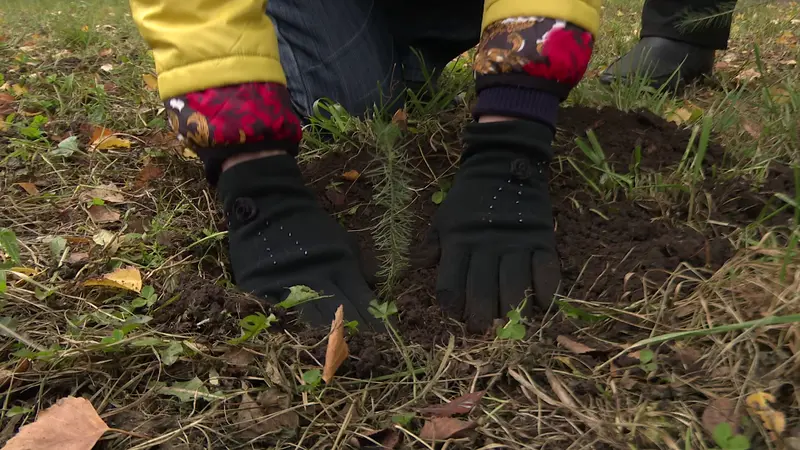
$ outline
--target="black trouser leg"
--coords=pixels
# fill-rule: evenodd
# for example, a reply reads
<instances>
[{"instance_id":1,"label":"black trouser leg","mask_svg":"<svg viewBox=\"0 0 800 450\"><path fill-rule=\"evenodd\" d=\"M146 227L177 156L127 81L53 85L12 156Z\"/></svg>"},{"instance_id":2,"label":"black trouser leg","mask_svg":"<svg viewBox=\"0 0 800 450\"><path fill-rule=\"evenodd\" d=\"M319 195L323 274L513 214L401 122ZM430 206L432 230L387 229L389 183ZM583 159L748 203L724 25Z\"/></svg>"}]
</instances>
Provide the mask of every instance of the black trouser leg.
<instances>
[{"instance_id":1,"label":"black trouser leg","mask_svg":"<svg viewBox=\"0 0 800 450\"><path fill-rule=\"evenodd\" d=\"M732 14L726 14L713 20L705 20L693 23L685 23L687 13L694 15L706 14L708 16L733 9L737 1L725 0L646 0L643 8L641 37L657 36L685 42L700 47L718 49L726 49L731 27Z\"/></svg>"}]
</instances>

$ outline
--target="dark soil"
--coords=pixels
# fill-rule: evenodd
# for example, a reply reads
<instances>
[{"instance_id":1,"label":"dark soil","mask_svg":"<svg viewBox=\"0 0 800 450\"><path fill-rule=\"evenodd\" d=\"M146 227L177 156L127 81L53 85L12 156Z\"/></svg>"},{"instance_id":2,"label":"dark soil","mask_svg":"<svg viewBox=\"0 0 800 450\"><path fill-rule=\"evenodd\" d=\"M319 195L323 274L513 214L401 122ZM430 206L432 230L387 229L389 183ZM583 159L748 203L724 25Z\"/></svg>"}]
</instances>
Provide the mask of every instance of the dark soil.
<instances>
[{"instance_id":1,"label":"dark soil","mask_svg":"<svg viewBox=\"0 0 800 450\"><path fill-rule=\"evenodd\" d=\"M623 307L644 298L644 286L657 287L682 263L711 271L720 267L733 255L733 249L723 232L710 227L703 233L680 223L686 214L686 202L672 202L667 211L647 199L629 200L622 194L615 200L604 200L588 190L586 183L568 164L554 165L551 186L555 214L557 243L562 265L562 296ZM585 137L587 128L593 130L608 160L618 173L627 173L635 147L642 148L641 171L664 172L681 162L691 133L646 111L625 113L609 108L599 109L577 107L564 109L559 120L561 125L555 144L557 155L583 157L574 143L576 137ZM370 175L374 157L367 149L353 154L329 154L306 165L305 174L327 210L337 216L342 225L358 236L368 277L373 283L378 265L370 230L382 209L372 203L373 183ZM155 317L176 332L195 332L211 339L238 335L238 318L265 310L267 306L248 296L232 295L230 290L199 280L188 280L181 284L183 295ZM443 316L435 301L435 267L411 267L401 283L397 302L400 312L398 328L406 340L426 347L445 341L450 333L464 334L460 327ZM713 180L713 166L723 164L724 150L712 142L704 164L708 179L703 187L716 199L710 216L716 220L741 225L749 224L757 217L774 192L786 192L793 197L793 173L778 166L762 193L756 193L746 180ZM414 179L412 185L419 193L410 208L416 218L413 234L412 262L424 249L425 235L437 206L430 199L437 190L432 172L442 179L452 178L458 154L445 152L441 147L461 148L454 132L451 144L434 149L425 141L419 141L422 156L412 156ZM380 351L394 344L385 336L359 332L349 340L355 363L345 365L342 369L357 376L380 373L399 362L395 353ZM550 324L544 337L548 340L572 332L578 325L567 319ZM300 331L301 340L310 344L324 339L327 329ZM354 170L361 174L354 182L344 178L344 173ZM324 359L324 346L319 346L312 356ZM625 334L628 330L616 329L613 334Z\"/></svg>"}]
</instances>

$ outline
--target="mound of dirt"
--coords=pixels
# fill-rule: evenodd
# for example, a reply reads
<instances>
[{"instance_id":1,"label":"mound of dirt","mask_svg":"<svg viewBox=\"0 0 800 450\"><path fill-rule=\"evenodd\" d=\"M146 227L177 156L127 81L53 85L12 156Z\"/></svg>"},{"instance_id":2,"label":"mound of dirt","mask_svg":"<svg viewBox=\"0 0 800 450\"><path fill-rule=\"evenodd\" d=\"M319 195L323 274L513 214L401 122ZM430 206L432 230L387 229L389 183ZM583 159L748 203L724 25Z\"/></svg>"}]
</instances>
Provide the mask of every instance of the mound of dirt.
<instances>
[{"instance_id":1,"label":"mound of dirt","mask_svg":"<svg viewBox=\"0 0 800 450\"><path fill-rule=\"evenodd\" d=\"M733 250L726 239L710 232L708 236L663 217L661 210L645 203L622 199L605 201L590 193L584 179L567 164L561 164L552 177L551 190L554 205L558 246L562 264L562 294L573 298L619 305L629 304L643 298L644 277L652 284L659 285L682 263L711 270L717 269L732 256ZM647 172L659 172L680 164L692 133L647 111L625 113L612 108L599 109L575 107L564 109L559 120L560 126L555 145L556 155L582 157L581 151L575 144L575 138L585 138L589 129L593 130L609 162L617 173L627 173L632 163L635 149L640 147L642 156L638 169ZM372 203L373 184L368 176L361 176L355 182L342 175L351 171L368 175L374 159L367 150L356 154L330 154L307 165L305 173L329 211L337 216L342 224L357 235L368 267L377 267L370 230L381 210ZM411 340L423 345L443 341L453 329L444 319L435 302L435 270L428 268L411 269L401 284L398 305L401 310L400 330ZM413 242L423 242L436 206L430 196L440 188L431 180L451 177L458 155L422 143L422 156L412 156L410 163L415 169L412 186L418 193L410 208L417 218L413 232ZM710 175L714 166L723 163L724 148L711 141L703 164ZM745 218L737 215L741 205L730 205L714 213L738 223ZM749 191L749 184L739 181L740 187L747 186L748 197L763 202L762 197ZM734 195L745 194L742 188L729 191Z\"/></svg>"}]
</instances>

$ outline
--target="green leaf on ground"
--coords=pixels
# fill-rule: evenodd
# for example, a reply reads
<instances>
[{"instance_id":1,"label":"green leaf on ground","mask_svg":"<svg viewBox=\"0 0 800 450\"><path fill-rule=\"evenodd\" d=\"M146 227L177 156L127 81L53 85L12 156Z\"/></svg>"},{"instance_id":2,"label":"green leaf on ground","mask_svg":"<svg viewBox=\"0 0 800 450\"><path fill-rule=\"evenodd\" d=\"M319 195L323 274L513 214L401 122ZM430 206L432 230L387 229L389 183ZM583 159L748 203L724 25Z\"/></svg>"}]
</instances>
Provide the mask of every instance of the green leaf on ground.
<instances>
[{"instance_id":1,"label":"green leaf on ground","mask_svg":"<svg viewBox=\"0 0 800 450\"><path fill-rule=\"evenodd\" d=\"M286 309L290 309L305 303L328 297L330 296L321 296L315 291L307 286L301 285L289 287L289 296L283 301L277 304L276 307Z\"/></svg>"},{"instance_id":2,"label":"green leaf on ground","mask_svg":"<svg viewBox=\"0 0 800 450\"><path fill-rule=\"evenodd\" d=\"M61 258L67 245L67 241L63 237L57 236L49 241L49 246L52 256L57 260Z\"/></svg>"},{"instance_id":3,"label":"green leaf on ground","mask_svg":"<svg viewBox=\"0 0 800 450\"><path fill-rule=\"evenodd\" d=\"M158 351L164 365L169 366L173 364L178 361L179 357L184 354L184 349L182 344L178 341L171 341L168 347Z\"/></svg>"},{"instance_id":4,"label":"green leaf on ground","mask_svg":"<svg viewBox=\"0 0 800 450\"><path fill-rule=\"evenodd\" d=\"M237 345L253 338L271 326L271 324L277 321L277 319L273 313L267 316L261 313L247 316L240 321L240 326L242 329L242 334L240 337L232 339L227 342L231 345Z\"/></svg>"},{"instance_id":5,"label":"green leaf on ground","mask_svg":"<svg viewBox=\"0 0 800 450\"><path fill-rule=\"evenodd\" d=\"M497 329L497 337L501 339L514 340L520 340L524 339L526 330L523 324L517 323L509 323L504 327Z\"/></svg>"},{"instance_id":6,"label":"green leaf on ground","mask_svg":"<svg viewBox=\"0 0 800 450\"><path fill-rule=\"evenodd\" d=\"M60 142L56 149L51 150L50 153L53 156L63 157L67 158L71 156L76 152L79 151L78 143L78 139L76 136L72 136L65 139Z\"/></svg>"},{"instance_id":7,"label":"green leaf on ground","mask_svg":"<svg viewBox=\"0 0 800 450\"><path fill-rule=\"evenodd\" d=\"M0 250L3 250L8 256L8 257L13 264L17 265L21 264L20 248L15 233L11 230L3 227L0 231Z\"/></svg>"},{"instance_id":8,"label":"green leaf on ground","mask_svg":"<svg viewBox=\"0 0 800 450\"><path fill-rule=\"evenodd\" d=\"M198 399L202 399L208 401L223 400L226 398L218 392L210 393L199 378L197 377L185 382L176 382L169 386L162 386L158 389L158 393L177 397L182 402L192 402Z\"/></svg>"}]
</instances>

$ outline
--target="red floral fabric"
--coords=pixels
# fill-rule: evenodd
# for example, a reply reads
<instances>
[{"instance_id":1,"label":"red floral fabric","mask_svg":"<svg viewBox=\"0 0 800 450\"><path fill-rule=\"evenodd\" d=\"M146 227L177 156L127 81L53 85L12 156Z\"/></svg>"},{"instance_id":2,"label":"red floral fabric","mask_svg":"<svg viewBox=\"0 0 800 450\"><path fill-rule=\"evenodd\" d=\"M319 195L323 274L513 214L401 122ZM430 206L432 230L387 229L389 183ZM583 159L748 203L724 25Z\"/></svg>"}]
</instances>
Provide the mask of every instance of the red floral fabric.
<instances>
[{"instance_id":1,"label":"red floral fabric","mask_svg":"<svg viewBox=\"0 0 800 450\"><path fill-rule=\"evenodd\" d=\"M212 183L217 179L223 160L237 153L276 149L283 149L295 154L302 135L300 120L292 110L289 95L285 86L277 83L253 82L204 90L169 99L165 103L170 124L180 140L185 141L205 163L207 176Z\"/></svg>"},{"instance_id":2,"label":"red floral fabric","mask_svg":"<svg viewBox=\"0 0 800 450\"><path fill-rule=\"evenodd\" d=\"M533 17L510 18L491 24L483 33L474 64L474 69L477 76L524 74L573 87L583 78L592 54L594 40L592 34L570 23L556 19Z\"/></svg>"}]
</instances>

